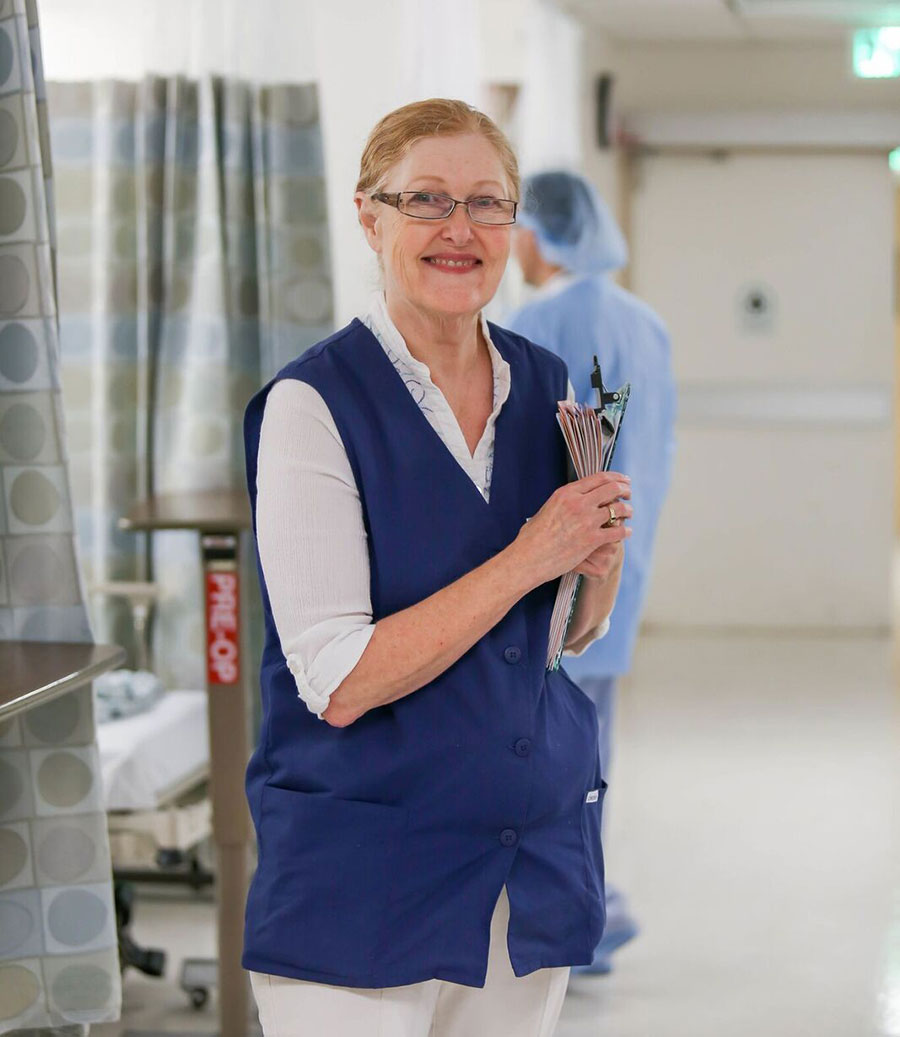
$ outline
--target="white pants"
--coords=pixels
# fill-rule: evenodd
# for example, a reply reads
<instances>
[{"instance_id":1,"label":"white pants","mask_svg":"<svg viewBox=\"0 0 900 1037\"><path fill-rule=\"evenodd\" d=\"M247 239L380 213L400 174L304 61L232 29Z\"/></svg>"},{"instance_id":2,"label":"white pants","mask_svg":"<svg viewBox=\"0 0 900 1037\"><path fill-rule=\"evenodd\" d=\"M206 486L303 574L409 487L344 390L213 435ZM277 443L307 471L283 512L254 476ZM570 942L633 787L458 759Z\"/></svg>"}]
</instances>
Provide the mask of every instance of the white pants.
<instances>
[{"instance_id":1,"label":"white pants","mask_svg":"<svg viewBox=\"0 0 900 1037\"><path fill-rule=\"evenodd\" d=\"M509 918L509 901L504 887L493 914L486 981L483 989L437 980L381 989L362 989L334 986L251 972L251 981L265 1037L401 1037L552 1037L563 1004L569 972L569 967L542 969L522 978L515 977L509 961L506 938Z\"/></svg>"}]
</instances>

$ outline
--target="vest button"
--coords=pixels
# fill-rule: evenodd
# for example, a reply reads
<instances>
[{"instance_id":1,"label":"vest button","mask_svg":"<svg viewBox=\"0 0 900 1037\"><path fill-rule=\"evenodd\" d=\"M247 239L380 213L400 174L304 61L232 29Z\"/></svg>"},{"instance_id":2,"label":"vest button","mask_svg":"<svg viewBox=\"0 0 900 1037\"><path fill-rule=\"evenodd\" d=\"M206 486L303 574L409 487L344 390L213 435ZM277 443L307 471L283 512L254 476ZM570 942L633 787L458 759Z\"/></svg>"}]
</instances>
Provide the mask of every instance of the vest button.
<instances>
[{"instance_id":1,"label":"vest button","mask_svg":"<svg viewBox=\"0 0 900 1037\"><path fill-rule=\"evenodd\" d=\"M530 753L532 744L530 739L526 738L519 738L514 745L514 752L520 757L527 757Z\"/></svg>"},{"instance_id":2,"label":"vest button","mask_svg":"<svg viewBox=\"0 0 900 1037\"><path fill-rule=\"evenodd\" d=\"M505 847L511 847L516 844L518 837L514 829L504 829L500 834L500 842Z\"/></svg>"},{"instance_id":3,"label":"vest button","mask_svg":"<svg viewBox=\"0 0 900 1037\"><path fill-rule=\"evenodd\" d=\"M504 658L507 663L513 665L519 663L521 656L521 649L517 646L513 645L506 648L504 652Z\"/></svg>"}]
</instances>

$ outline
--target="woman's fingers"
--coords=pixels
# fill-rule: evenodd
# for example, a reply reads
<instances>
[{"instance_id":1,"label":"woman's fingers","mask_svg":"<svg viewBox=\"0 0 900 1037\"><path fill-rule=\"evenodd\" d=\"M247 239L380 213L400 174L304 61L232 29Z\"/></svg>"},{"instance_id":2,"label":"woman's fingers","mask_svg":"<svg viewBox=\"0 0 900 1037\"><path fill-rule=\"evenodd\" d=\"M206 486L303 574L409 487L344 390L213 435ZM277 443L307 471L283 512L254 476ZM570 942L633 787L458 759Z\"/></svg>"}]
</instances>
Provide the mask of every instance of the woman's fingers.
<instances>
[{"instance_id":1,"label":"woman's fingers","mask_svg":"<svg viewBox=\"0 0 900 1037\"><path fill-rule=\"evenodd\" d=\"M631 497L631 479L626 475L612 471L594 474L567 484L573 491L585 494L605 491L610 492L615 491L610 498L617 496Z\"/></svg>"},{"instance_id":2,"label":"woman's fingers","mask_svg":"<svg viewBox=\"0 0 900 1037\"><path fill-rule=\"evenodd\" d=\"M621 549L618 543L608 543L599 547L589 554L574 570L578 573L600 579L606 579L615 566L620 556Z\"/></svg>"},{"instance_id":3,"label":"woman's fingers","mask_svg":"<svg viewBox=\"0 0 900 1037\"><path fill-rule=\"evenodd\" d=\"M617 544L629 538L632 534L632 528L622 524L610 525L603 524L599 529L596 536L595 541L596 546L591 549L591 553L599 548L609 544Z\"/></svg>"},{"instance_id":4,"label":"woman's fingers","mask_svg":"<svg viewBox=\"0 0 900 1037\"><path fill-rule=\"evenodd\" d=\"M607 525L615 524L632 518L633 514L633 507L625 500L618 499L607 504L598 505L598 508L606 517L602 524Z\"/></svg>"},{"instance_id":5,"label":"woman's fingers","mask_svg":"<svg viewBox=\"0 0 900 1037\"><path fill-rule=\"evenodd\" d=\"M619 499L627 500L631 498L631 485L626 482L617 480L604 483L582 494L585 499L598 507Z\"/></svg>"}]
</instances>

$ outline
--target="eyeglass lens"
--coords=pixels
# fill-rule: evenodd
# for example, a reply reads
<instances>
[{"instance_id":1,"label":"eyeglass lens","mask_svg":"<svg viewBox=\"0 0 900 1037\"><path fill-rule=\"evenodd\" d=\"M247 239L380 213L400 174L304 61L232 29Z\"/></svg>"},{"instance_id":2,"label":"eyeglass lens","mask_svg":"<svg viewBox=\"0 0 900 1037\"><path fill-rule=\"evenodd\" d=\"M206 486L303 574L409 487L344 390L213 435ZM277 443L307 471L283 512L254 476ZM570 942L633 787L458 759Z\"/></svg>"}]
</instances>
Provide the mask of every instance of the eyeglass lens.
<instances>
[{"instance_id":1,"label":"eyeglass lens","mask_svg":"<svg viewBox=\"0 0 900 1037\"><path fill-rule=\"evenodd\" d=\"M400 192L398 198L398 209L403 213L421 218L438 219L444 218L452 212L456 203L449 196L428 192ZM513 222L516 204L509 200L483 196L459 204L465 205L471 218L477 222L489 224L503 224Z\"/></svg>"}]
</instances>

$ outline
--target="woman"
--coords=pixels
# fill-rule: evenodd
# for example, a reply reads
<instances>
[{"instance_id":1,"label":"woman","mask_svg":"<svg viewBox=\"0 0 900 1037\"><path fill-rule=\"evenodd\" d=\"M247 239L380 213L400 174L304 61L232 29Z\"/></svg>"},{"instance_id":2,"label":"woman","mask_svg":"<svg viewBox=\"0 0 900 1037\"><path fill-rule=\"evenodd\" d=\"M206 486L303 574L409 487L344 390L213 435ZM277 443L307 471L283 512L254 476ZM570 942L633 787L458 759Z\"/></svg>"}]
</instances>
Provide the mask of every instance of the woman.
<instances>
[{"instance_id":1,"label":"woman","mask_svg":"<svg viewBox=\"0 0 900 1037\"><path fill-rule=\"evenodd\" d=\"M628 479L611 472L566 485L565 447L555 420L556 402L568 392L566 369L556 357L481 319L506 266L519 186L515 157L491 120L458 101L431 100L399 108L376 125L364 150L355 200L366 239L379 258L384 284L369 313L291 363L248 405L245 432L267 633L261 675L263 714L260 742L248 769L248 796L258 836L259 862L248 899L244 954L267 1037L326 1032L341 1037L549 1037L562 1005L569 965L589 963L604 918L599 834L602 793L592 704L562 672L545 672L549 621L559 575L576 567L586 578L567 644L580 650L601 633L614 600L630 514Z\"/></svg>"}]
</instances>

